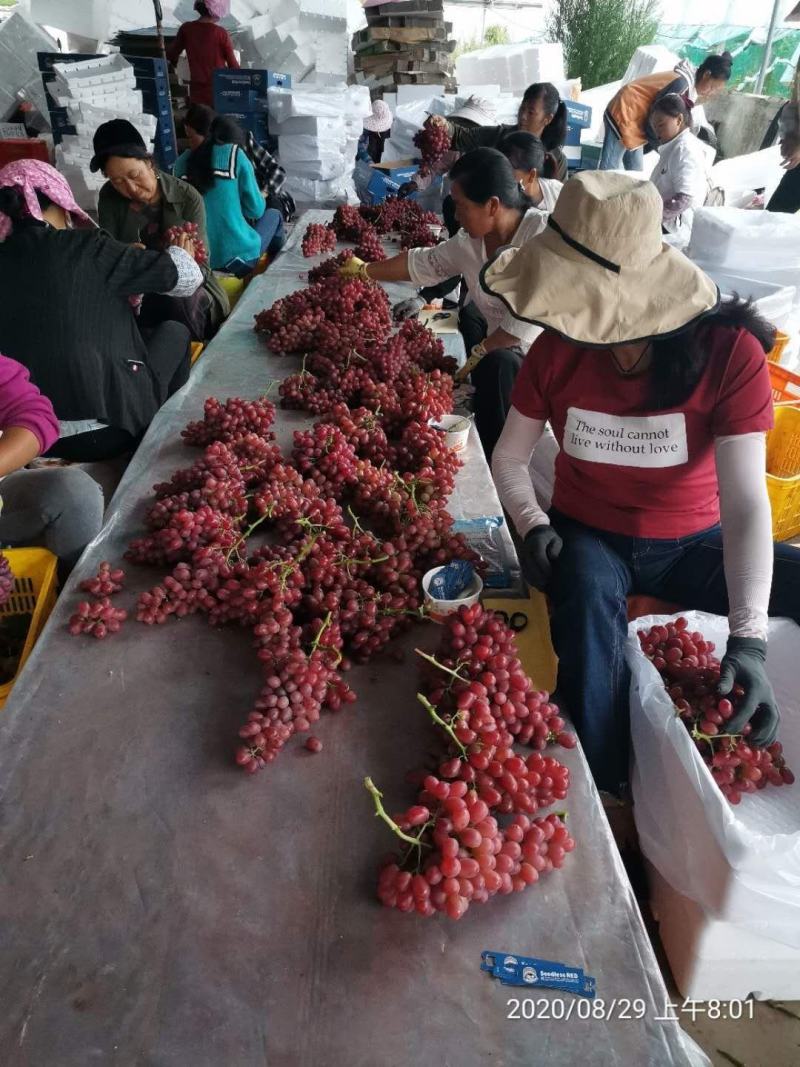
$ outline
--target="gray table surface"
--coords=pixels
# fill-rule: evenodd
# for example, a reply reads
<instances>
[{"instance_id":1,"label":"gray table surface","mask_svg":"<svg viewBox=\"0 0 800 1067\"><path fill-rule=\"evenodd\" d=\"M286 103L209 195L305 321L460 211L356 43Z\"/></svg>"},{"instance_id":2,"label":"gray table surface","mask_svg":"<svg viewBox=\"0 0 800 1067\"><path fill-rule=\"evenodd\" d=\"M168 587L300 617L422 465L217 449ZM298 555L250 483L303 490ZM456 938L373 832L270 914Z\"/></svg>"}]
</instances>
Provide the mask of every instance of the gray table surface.
<instances>
[{"instance_id":1,"label":"gray table surface","mask_svg":"<svg viewBox=\"0 0 800 1067\"><path fill-rule=\"evenodd\" d=\"M404 772L424 762L433 737L414 698L417 674L413 646L435 647L436 626L420 626L403 640L405 663L379 661L351 672L358 703L317 725L325 750L312 757L297 738L271 767L251 780L231 764L237 730L258 687L257 662L241 630L213 630L197 617L150 629L133 621L105 644L69 636L64 626L77 598L74 584L106 558L117 560L140 527L151 485L196 456L179 442L182 425L200 414L205 396L256 395L275 368L251 328L253 313L271 302L294 271L292 249L247 291L183 390L162 409L118 488L106 526L74 574L0 719L0 1057L4 1067L81 1067L93 1063L177 1067L371 1067L584 1064L588 1067L644 1067L707 1062L665 1013L666 989L580 750L560 754L574 772L566 808L577 847L564 868L524 893L473 907L459 923L389 912L374 901L376 862L393 845L361 784L370 773L395 811L411 799ZM553 1002L574 1003L568 995L540 992L536 1020L509 1019L511 991L479 971L482 949L514 951L579 965L596 977L599 999L593 1018L543 1019ZM159 579L161 571L130 567L125 603ZM621 999L644 1001L644 1019L629 1018ZM304 416L286 412L279 417L282 437ZM485 466L475 465L486 500L492 493Z\"/></svg>"}]
</instances>

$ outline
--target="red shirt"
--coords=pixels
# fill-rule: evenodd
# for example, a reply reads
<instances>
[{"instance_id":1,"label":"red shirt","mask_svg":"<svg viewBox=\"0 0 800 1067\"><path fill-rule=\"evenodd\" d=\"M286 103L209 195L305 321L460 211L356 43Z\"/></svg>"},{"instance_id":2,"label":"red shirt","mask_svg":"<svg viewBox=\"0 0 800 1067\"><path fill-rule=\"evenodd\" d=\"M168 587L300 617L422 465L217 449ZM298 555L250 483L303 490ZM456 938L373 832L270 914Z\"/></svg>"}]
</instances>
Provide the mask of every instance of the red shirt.
<instances>
[{"instance_id":1,"label":"red shirt","mask_svg":"<svg viewBox=\"0 0 800 1067\"><path fill-rule=\"evenodd\" d=\"M649 374L627 378L620 374L609 352L581 348L546 332L534 343L519 373L512 396L513 405L526 417L550 421L561 450L556 461L553 507L580 522L611 532L646 538L676 538L699 532L719 522L719 501L713 438L766 431L773 425L772 395L764 350L747 330L711 325L702 340L711 349L702 377L689 397L681 406L654 412L649 402Z\"/></svg>"},{"instance_id":2,"label":"red shirt","mask_svg":"<svg viewBox=\"0 0 800 1067\"><path fill-rule=\"evenodd\" d=\"M190 93L192 102L205 104L213 107L213 70L227 68L239 69L239 65L234 54L231 39L226 30L212 22L199 20L182 24L173 43L168 50L168 57L171 63L175 64L182 53L186 51L191 76Z\"/></svg>"}]
</instances>

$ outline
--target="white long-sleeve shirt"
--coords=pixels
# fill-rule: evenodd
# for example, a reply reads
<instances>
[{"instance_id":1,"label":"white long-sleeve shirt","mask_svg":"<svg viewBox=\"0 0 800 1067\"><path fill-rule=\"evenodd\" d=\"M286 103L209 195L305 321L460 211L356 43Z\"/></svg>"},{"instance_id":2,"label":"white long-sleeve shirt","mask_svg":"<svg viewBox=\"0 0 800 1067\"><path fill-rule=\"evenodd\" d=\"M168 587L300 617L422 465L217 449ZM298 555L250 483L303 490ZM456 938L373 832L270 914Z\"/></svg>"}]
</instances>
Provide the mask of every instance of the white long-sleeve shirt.
<instances>
[{"instance_id":1,"label":"white long-sleeve shirt","mask_svg":"<svg viewBox=\"0 0 800 1067\"><path fill-rule=\"evenodd\" d=\"M687 128L672 140L659 147L659 161L651 176L651 180L658 190L665 205L663 220L664 227L669 233L676 234L683 230L690 231L694 209L704 204L709 189L707 158L704 147L692 130ZM673 202L679 210L669 209Z\"/></svg>"},{"instance_id":2,"label":"white long-sleeve shirt","mask_svg":"<svg viewBox=\"0 0 800 1067\"><path fill-rule=\"evenodd\" d=\"M484 292L480 284L480 273L489 258L483 238L472 238L461 229L454 237L434 247L411 249L408 254L408 266L411 280L417 287L432 286L446 279L459 275L463 276L467 284L471 300L486 319L488 335L500 328L517 339L526 351L541 332L540 328L522 322L511 315L500 300ZM550 211L537 207L526 212L507 247L518 247L544 230ZM550 189L545 198L555 203L554 189Z\"/></svg>"}]
</instances>

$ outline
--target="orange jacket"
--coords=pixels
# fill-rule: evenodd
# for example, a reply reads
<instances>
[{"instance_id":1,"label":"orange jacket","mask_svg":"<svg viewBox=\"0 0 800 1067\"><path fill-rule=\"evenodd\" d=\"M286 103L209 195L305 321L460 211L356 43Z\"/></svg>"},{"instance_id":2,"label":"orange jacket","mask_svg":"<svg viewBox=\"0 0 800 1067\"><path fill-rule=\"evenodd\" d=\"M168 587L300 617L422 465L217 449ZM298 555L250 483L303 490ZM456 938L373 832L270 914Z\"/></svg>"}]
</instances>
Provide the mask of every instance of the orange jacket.
<instances>
[{"instance_id":1,"label":"orange jacket","mask_svg":"<svg viewBox=\"0 0 800 1067\"><path fill-rule=\"evenodd\" d=\"M653 105L658 98L669 93L692 93L694 89L693 78L680 70L660 71L625 84L612 99L605 113L605 118L626 149L635 149L654 139L649 127L649 115Z\"/></svg>"}]
</instances>

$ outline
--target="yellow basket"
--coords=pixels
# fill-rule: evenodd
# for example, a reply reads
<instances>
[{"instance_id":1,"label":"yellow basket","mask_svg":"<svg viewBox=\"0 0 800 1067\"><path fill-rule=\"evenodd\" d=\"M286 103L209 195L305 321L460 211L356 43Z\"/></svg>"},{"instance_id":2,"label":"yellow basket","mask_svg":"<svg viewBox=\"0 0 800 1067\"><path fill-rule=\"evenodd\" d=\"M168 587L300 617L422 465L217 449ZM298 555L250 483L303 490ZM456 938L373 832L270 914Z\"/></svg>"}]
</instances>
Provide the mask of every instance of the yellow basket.
<instances>
[{"instance_id":1,"label":"yellow basket","mask_svg":"<svg viewBox=\"0 0 800 1067\"><path fill-rule=\"evenodd\" d=\"M193 366L201 356L204 350L204 344L201 342L191 342L190 366Z\"/></svg>"},{"instance_id":2,"label":"yellow basket","mask_svg":"<svg viewBox=\"0 0 800 1067\"><path fill-rule=\"evenodd\" d=\"M775 408L775 427L767 437L767 485L772 511L774 538L779 541L791 539L800 533L800 408L792 406L781 406Z\"/></svg>"},{"instance_id":3,"label":"yellow basket","mask_svg":"<svg viewBox=\"0 0 800 1067\"><path fill-rule=\"evenodd\" d=\"M244 279L238 278L231 275L224 275L218 277L219 282L226 293L228 297L231 310L232 311L244 291L245 285Z\"/></svg>"},{"instance_id":4,"label":"yellow basket","mask_svg":"<svg viewBox=\"0 0 800 1067\"><path fill-rule=\"evenodd\" d=\"M4 705L55 604L56 598L56 572L57 558L46 549L36 548L4 549L14 577L14 589L8 601L0 607L0 616L31 614L32 618L20 658L16 674L12 680L0 686L0 708Z\"/></svg>"}]
</instances>

